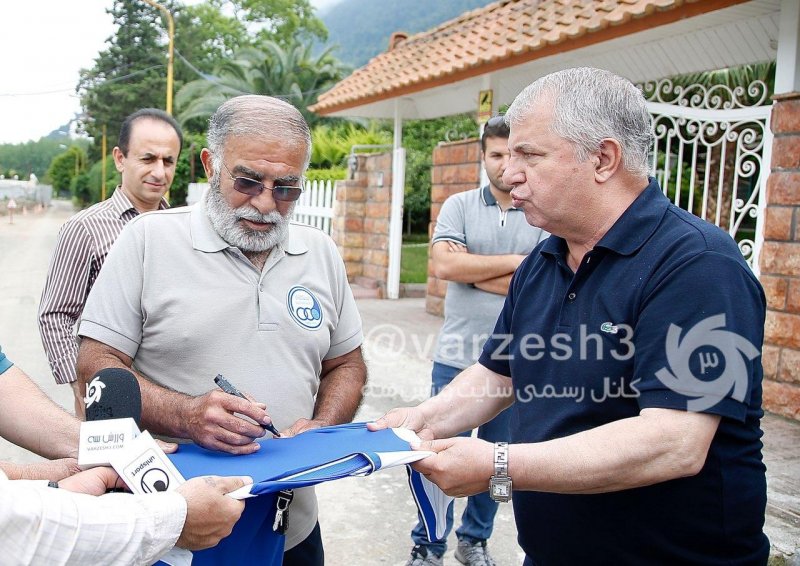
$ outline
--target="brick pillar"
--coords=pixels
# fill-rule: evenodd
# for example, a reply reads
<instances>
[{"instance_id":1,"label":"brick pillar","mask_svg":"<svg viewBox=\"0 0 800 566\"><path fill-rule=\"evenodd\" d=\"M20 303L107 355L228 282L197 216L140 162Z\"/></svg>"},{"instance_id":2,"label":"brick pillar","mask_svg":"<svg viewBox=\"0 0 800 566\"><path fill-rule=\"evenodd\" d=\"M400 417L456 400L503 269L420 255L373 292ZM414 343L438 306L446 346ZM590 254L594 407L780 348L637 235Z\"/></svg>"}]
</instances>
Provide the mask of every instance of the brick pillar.
<instances>
[{"instance_id":1,"label":"brick pillar","mask_svg":"<svg viewBox=\"0 0 800 566\"><path fill-rule=\"evenodd\" d=\"M763 355L764 374L764 408L800 421L800 91L776 96L771 119L773 139L771 173L768 181L764 241L760 261L761 281L765 289L768 304Z\"/></svg>"},{"instance_id":2,"label":"brick pillar","mask_svg":"<svg viewBox=\"0 0 800 566\"><path fill-rule=\"evenodd\" d=\"M389 252L389 234L392 175L392 152L368 155L365 162L368 181L367 186L367 196L364 223L364 245L363 270L362 274L368 286L375 285L381 290L381 296L385 297L385 291L388 278Z\"/></svg>"},{"instance_id":3,"label":"brick pillar","mask_svg":"<svg viewBox=\"0 0 800 566\"><path fill-rule=\"evenodd\" d=\"M434 149L432 157L432 172L431 217L429 228L429 236L433 235L437 217L441 209L442 204L450 195L476 188L480 182L480 141L476 139L467 140L440 144ZM442 317L444 310L444 300L447 284L446 280L440 280L433 275L429 257L426 303L426 312Z\"/></svg>"},{"instance_id":4,"label":"brick pillar","mask_svg":"<svg viewBox=\"0 0 800 566\"><path fill-rule=\"evenodd\" d=\"M361 154L356 156L356 167L351 179L337 182L336 201L331 234L344 260L349 281L384 290L386 286L388 271L389 210L391 193L391 173L392 157L391 153L365 155Z\"/></svg>"},{"instance_id":5,"label":"brick pillar","mask_svg":"<svg viewBox=\"0 0 800 566\"><path fill-rule=\"evenodd\" d=\"M350 179L336 182L336 198L331 227L331 234L344 261L349 282L363 273L361 263L363 256L363 219L365 208L367 175L363 172L365 155L358 155L357 160L357 167Z\"/></svg>"}]
</instances>

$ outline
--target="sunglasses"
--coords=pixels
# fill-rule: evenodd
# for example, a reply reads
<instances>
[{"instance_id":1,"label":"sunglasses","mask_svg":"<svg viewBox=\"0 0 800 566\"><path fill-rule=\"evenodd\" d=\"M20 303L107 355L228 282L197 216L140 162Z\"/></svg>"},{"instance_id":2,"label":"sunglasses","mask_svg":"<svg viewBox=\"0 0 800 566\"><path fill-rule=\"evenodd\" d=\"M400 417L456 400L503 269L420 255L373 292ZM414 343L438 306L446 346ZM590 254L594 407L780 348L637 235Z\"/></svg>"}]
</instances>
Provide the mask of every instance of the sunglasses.
<instances>
[{"instance_id":1,"label":"sunglasses","mask_svg":"<svg viewBox=\"0 0 800 566\"><path fill-rule=\"evenodd\" d=\"M232 174L227 166L223 162L223 166L230 177L233 181L233 187L238 192L250 196L258 196L266 189L272 191L272 196L276 201L287 202L292 202L297 201L304 190L302 178L300 181L300 186L278 186L268 187L259 181L245 177L237 177Z\"/></svg>"}]
</instances>

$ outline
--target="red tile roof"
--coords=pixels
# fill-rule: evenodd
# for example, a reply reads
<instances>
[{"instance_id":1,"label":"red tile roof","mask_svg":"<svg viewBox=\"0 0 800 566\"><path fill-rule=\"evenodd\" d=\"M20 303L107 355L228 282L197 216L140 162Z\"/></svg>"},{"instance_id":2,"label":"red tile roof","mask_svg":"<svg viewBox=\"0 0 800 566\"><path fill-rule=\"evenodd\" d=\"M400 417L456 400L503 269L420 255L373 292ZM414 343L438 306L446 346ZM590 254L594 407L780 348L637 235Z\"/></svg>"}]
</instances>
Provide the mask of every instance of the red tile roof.
<instances>
[{"instance_id":1,"label":"red tile roof","mask_svg":"<svg viewBox=\"0 0 800 566\"><path fill-rule=\"evenodd\" d=\"M739 3L745 0L502 0L466 13L429 31L417 34L396 43L394 48L381 54L321 95L311 110L325 114L442 85L560 52L573 49Z\"/></svg>"}]
</instances>

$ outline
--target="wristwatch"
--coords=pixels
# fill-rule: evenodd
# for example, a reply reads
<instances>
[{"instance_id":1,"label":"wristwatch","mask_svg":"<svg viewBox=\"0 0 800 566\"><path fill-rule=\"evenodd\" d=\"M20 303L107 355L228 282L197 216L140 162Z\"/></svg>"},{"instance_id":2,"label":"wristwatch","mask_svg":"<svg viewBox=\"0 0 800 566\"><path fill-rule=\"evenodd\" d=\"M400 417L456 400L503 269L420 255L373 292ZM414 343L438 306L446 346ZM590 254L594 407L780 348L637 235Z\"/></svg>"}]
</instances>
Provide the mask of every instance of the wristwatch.
<instances>
[{"instance_id":1,"label":"wristwatch","mask_svg":"<svg viewBox=\"0 0 800 566\"><path fill-rule=\"evenodd\" d=\"M497 442L494 446L494 474L490 479L489 493L491 498L497 502L507 502L511 499L512 493L512 480L508 475L508 442Z\"/></svg>"}]
</instances>

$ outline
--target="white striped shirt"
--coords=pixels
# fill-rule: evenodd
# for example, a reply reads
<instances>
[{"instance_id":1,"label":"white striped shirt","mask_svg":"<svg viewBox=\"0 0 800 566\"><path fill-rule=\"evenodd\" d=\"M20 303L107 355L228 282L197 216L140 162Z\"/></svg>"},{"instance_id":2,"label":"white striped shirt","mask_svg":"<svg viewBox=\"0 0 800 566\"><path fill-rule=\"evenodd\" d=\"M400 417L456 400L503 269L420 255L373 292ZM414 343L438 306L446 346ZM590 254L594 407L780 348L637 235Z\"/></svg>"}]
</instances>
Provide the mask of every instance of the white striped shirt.
<instances>
[{"instance_id":1,"label":"white striped shirt","mask_svg":"<svg viewBox=\"0 0 800 566\"><path fill-rule=\"evenodd\" d=\"M75 367L78 347L75 335L75 330L89 293L112 245L127 222L140 214L119 186L111 197L80 212L69 219L60 230L55 250L51 259L39 309L39 325L42 342L54 376L57 383L70 383L77 379ZM167 202L163 198L158 209L168 208Z\"/></svg>"},{"instance_id":2,"label":"white striped shirt","mask_svg":"<svg viewBox=\"0 0 800 566\"><path fill-rule=\"evenodd\" d=\"M174 546L182 531L187 513L186 500L175 491L138 496L129 494L109 494L98 497L47 487L45 482L20 480L9 481L0 470L0 563L11 565L72 565L98 564L141 565L151 564Z\"/></svg>"}]
</instances>

